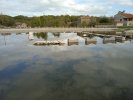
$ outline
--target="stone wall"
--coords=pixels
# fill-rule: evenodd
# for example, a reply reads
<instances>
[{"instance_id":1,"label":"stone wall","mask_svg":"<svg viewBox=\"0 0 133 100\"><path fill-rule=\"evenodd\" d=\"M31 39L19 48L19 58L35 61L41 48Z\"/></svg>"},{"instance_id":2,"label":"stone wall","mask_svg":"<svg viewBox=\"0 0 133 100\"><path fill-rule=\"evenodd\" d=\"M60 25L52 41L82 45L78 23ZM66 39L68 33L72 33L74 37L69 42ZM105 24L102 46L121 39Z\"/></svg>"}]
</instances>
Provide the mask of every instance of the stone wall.
<instances>
[{"instance_id":1,"label":"stone wall","mask_svg":"<svg viewBox=\"0 0 133 100\"><path fill-rule=\"evenodd\" d=\"M133 26L133 21L128 21L127 24L127 26Z\"/></svg>"},{"instance_id":2,"label":"stone wall","mask_svg":"<svg viewBox=\"0 0 133 100\"><path fill-rule=\"evenodd\" d=\"M116 23L116 26L120 27L118 26L123 26L125 24L121 23Z\"/></svg>"}]
</instances>

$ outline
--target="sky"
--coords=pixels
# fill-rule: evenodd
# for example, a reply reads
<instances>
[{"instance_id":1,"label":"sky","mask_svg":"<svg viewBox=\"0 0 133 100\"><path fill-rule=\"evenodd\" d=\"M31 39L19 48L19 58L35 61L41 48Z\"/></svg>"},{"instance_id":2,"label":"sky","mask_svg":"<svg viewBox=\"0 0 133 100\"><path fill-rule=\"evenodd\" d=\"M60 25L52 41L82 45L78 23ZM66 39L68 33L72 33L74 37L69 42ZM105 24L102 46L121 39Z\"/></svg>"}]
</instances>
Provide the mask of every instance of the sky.
<instances>
[{"instance_id":1,"label":"sky","mask_svg":"<svg viewBox=\"0 0 133 100\"><path fill-rule=\"evenodd\" d=\"M82 15L99 16L114 16L118 11L122 11L124 10L128 13L132 13L133 15L133 0L0 0L0 12L1 14L5 14L13 16L21 15L28 16L32 16L49 15Z\"/></svg>"}]
</instances>

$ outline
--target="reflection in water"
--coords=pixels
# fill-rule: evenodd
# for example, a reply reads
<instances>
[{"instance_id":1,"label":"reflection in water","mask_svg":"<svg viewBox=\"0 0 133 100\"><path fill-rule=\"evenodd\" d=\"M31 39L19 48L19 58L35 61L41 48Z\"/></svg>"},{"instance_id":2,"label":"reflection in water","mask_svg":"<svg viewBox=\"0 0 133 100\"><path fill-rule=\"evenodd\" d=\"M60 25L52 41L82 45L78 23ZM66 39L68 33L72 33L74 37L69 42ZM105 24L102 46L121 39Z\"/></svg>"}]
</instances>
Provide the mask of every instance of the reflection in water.
<instances>
[{"instance_id":1,"label":"reflection in water","mask_svg":"<svg viewBox=\"0 0 133 100\"><path fill-rule=\"evenodd\" d=\"M97 42L98 41L94 38L85 38L85 45L96 44Z\"/></svg>"},{"instance_id":2,"label":"reflection in water","mask_svg":"<svg viewBox=\"0 0 133 100\"><path fill-rule=\"evenodd\" d=\"M78 39L68 39L68 46L74 45L78 45L79 43Z\"/></svg>"},{"instance_id":3,"label":"reflection in water","mask_svg":"<svg viewBox=\"0 0 133 100\"><path fill-rule=\"evenodd\" d=\"M16 33L16 35L21 35L23 33Z\"/></svg>"},{"instance_id":4,"label":"reflection in water","mask_svg":"<svg viewBox=\"0 0 133 100\"><path fill-rule=\"evenodd\" d=\"M80 45L79 44L78 42L68 42L68 46L76 45Z\"/></svg>"},{"instance_id":5,"label":"reflection in water","mask_svg":"<svg viewBox=\"0 0 133 100\"><path fill-rule=\"evenodd\" d=\"M1 41L0 42L3 41L3 42L6 47L6 44L7 44L6 36L11 35L7 33L7 34L1 34L2 36L1 36ZM3 36L3 37L2 37ZM3 38L3 39L2 39Z\"/></svg>"},{"instance_id":6,"label":"reflection in water","mask_svg":"<svg viewBox=\"0 0 133 100\"><path fill-rule=\"evenodd\" d=\"M112 38L103 38L103 44L112 43L116 43L115 37L110 37Z\"/></svg>"},{"instance_id":7,"label":"reflection in water","mask_svg":"<svg viewBox=\"0 0 133 100\"><path fill-rule=\"evenodd\" d=\"M51 33L56 37L60 37L60 33Z\"/></svg>"},{"instance_id":8,"label":"reflection in water","mask_svg":"<svg viewBox=\"0 0 133 100\"><path fill-rule=\"evenodd\" d=\"M30 41L34 40L34 38L33 34L35 34L33 32L29 32L28 37Z\"/></svg>"},{"instance_id":9,"label":"reflection in water","mask_svg":"<svg viewBox=\"0 0 133 100\"><path fill-rule=\"evenodd\" d=\"M26 45L32 41L25 42L28 35L23 34L17 35L12 34L7 42L11 43L4 47L0 46L0 100L133 100L133 84L132 86L133 80L133 72L132 74L133 66L132 60L133 58L133 48L132 44L125 43L119 44L100 45L84 46L85 45L77 46L42 46L37 47L28 45ZM0 36L0 41L3 41L3 36ZM19 44L14 44L14 41ZM19 37L24 38L23 40ZM79 42L80 44L80 39Z\"/></svg>"},{"instance_id":10,"label":"reflection in water","mask_svg":"<svg viewBox=\"0 0 133 100\"><path fill-rule=\"evenodd\" d=\"M43 32L39 32L41 33L34 33L34 37L35 36L40 39L41 38L45 40L47 40L48 36L48 34Z\"/></svg>"},{"instance_id":11,"label":"reflection in water","mask_svg":"<svg viewBox=\"0 0 133 100\"><path fill-rule=\"evenodd\" d=\"M35 37L37 38L33 41L35 42L39 41L39 42L43 40L41 39L48 41L52 41L50 42L55 41L64 41L67 46L68 43L68 46L75 45L86 45L93 44L97 44L101 43L99 44L103 44L114 43L112 44L121 43L126 43L130 41L128 40L126 40L125 37L119 36L114 36L108 35L96 34L95 32L95 37L93 33L89 33L84 36L86 37L82 36L85 34L79 33L49 33L51 32L47 33L42 32L40 33L34 33L34 37ZM76 42L68 42L67 44L68 39L78 39L78 43ZM101 41L102 39L102 43Z\"/></svg>"},{"instance_id":12,"label":"reflection in water","mask_svg":"<svg viewBox=\"0 0 133 100\"><path fill-rule=\"evenodd\" d=\"M11 33L1 33L2 36L6 36L11 35Z\"/></svg>"},{"instance_id":13,"label":"reflection in water","mask_svg":"<svg viewBox=\"0 0 133 100\"><path fill-rule=\"evenodd\" d=\"M11 65L3 70L1 71L0 72L0 80L1 80L5 79L3 80L8 79L12 79L10 78L16 75L22 71L22 69L25 69L26 68L26 64L23 62L20 63L12 66Z\"/></svg>"}]
</instances>

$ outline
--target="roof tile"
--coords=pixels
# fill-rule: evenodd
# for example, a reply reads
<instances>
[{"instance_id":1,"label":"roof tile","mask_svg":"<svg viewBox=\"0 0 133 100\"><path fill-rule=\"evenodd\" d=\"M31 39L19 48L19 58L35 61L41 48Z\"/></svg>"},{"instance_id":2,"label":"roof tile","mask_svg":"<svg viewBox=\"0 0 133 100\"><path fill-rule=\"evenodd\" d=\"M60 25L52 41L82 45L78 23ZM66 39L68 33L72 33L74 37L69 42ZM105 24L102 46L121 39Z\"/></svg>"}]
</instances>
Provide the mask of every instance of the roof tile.
<instances>
[{"instance_id":1,"label":"roof tile","mask_svg":"<svg viewBox=\"0 0 133 100\"><path fill-rule=\"evenodd\" d=\"M133 18L133 14L123 13L122 14L122 15L128 18Z\"/></svg>"}]
</instances>

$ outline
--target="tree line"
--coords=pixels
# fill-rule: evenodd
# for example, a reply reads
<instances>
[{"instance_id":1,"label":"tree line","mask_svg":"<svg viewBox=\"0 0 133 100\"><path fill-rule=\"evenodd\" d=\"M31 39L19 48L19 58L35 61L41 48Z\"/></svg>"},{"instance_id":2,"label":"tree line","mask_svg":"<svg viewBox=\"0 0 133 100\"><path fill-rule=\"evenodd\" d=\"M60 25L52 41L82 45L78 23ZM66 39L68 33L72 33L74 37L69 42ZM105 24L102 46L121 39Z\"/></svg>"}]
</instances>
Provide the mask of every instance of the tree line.
<instances>
[{"instance_id":1,"label":"tree line","mask_svg":"<svg viewBox=\"0 0 133 100\"><path fill-rule=\"evenodd\" d=\"M17 22L21 23L25 23L30 27L85 27L94 26L98 24L105 24L112 23L110 24L114 23L113 18L114 17L105 17L107 16L101 17L96 17L96 22L92 22L88 24L90 25L84 24L85 25L81 24L80 26L78 26L79 22L79 20L81 16L72 16L66 15L56 16L52 15L38 16L30 17L19 15L20 16L11 17L13 16L4 15L0 15L0 26L7 27L15 27Z\"/></svg>"}]
</instances>

